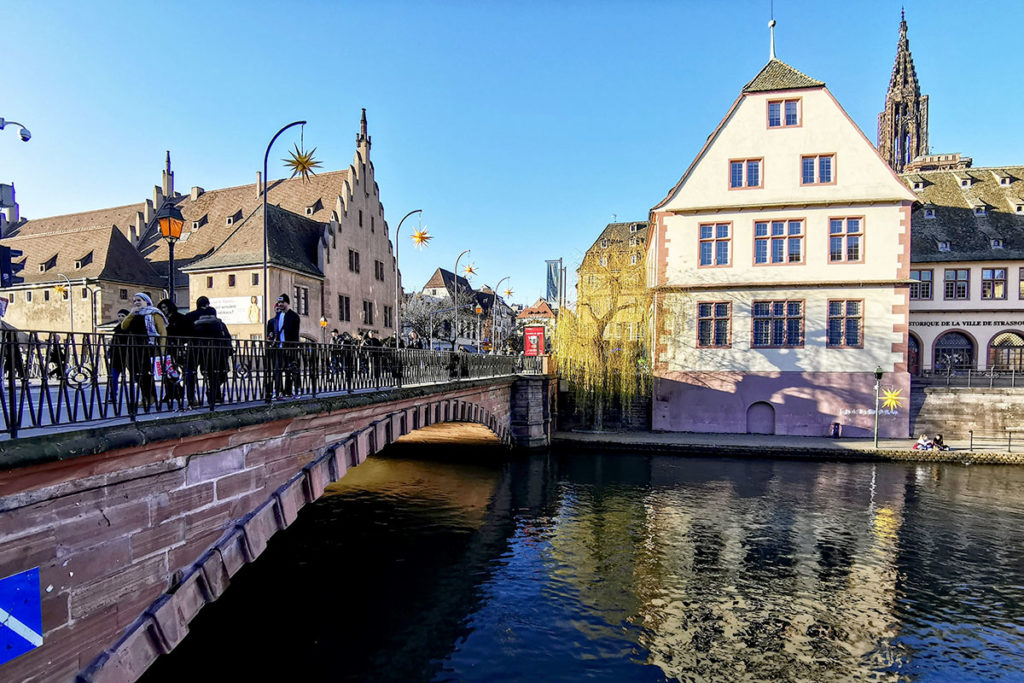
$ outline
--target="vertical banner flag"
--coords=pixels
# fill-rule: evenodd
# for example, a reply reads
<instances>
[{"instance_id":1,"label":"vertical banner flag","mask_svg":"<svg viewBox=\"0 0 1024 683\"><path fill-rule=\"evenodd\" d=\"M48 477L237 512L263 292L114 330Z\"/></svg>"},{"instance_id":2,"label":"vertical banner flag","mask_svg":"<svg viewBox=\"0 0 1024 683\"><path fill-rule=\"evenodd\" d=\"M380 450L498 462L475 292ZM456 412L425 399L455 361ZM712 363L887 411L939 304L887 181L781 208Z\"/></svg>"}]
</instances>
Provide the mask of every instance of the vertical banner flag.
<instances>
[{"instance_id":1,"label":"vertical banner flag","mask_svg":"<svg viewBox=\"0 0 1024 683\"><path fill-rule=\"evenodd\" d=\"M41 594L39 582L39 568L33 569L0 579L0 665L42 645L43 641L41 610Z\"/></svg>"},{"instance_id":2,"label":"vertical banner flag","mask_svg":"<svg viewBox=\"0 0 1024 683\"><path fill-rule=\"evenodd\" d=\"M561 278L560 266L562 261L558 260L546 260L547 279L546 280L546 299L550 302L556 302L559 298Z\"/></svg>"}]
</instances>

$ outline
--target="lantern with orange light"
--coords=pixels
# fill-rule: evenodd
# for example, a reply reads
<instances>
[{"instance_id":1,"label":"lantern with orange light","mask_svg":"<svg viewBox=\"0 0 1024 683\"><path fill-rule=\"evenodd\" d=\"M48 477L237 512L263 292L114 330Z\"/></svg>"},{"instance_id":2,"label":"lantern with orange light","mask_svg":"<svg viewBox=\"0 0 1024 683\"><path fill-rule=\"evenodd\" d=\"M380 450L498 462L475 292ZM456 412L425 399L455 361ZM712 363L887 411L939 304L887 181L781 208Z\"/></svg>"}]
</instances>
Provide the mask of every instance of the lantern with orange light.
<instances>
[{"instance_id":1,"label":"lantern with orange light","mask_svg":"<svg viewBox=\"0 0 1024 683\"><path fill-rule=\"evenodd\" d=\"M175 303L174 256L174 248L175 244L181 236L184 220L182 213L173 203L167 201L157 214L156 218L162 237L167 240L169 249L168 266L168 297L172 303Z\"/></svg>"}]
</instances>

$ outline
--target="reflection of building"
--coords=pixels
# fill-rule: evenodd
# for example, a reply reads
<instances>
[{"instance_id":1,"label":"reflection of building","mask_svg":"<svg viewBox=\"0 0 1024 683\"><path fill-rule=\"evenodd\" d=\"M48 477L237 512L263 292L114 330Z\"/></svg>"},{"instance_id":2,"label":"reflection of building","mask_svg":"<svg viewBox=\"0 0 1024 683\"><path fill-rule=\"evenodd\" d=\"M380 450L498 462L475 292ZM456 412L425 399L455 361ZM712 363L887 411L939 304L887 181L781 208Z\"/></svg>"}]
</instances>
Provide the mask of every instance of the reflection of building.
<instances>
[{"instance_id":1,"label":"reflection of building","mask_svg":"<svg viewBox=\"0 0 1024 683\"><path fill-rule=\"evenodd\" d=\"M1024 370L1024 167L976 168L903 174L902 178L922 202L912 215L912 258L910 300L909 368L912 373L932 371L939 372L973 369Z\"/></svg>"},{"instance_id":2,"label":"reflection of building","mask_svg":"<svg viewBox=\"0 0 1024 683\"><path fill-rule=\"evenodd\" d=\"M178 207L186 220L183 233L175 248L175 263L182 275L175 280L178 305L192 307L199 296L208 296L235 336L263 338L262 308L263 216L261 183L208 191L195 186L187 196L176 192L168 154L161 186L155 187L153 199L135 205L30 221L13 220L3 234L14 234L8 245L18 250L24 242L26 281L50 287L57 282L56 273L62 272L72 280L76 319L83 322L88 306L77 306L84 288L104 290L96 293L99 322L109 321L137 289L151 292L155 301L163 297L167 280L168 248L155 221L156 214L168 202ZM370 155L371 142L363 112L353 163L347 170L318 174L310 178L272 181L268 185L269 290L272 301L286 292L302 322L301 332L307 338L320 340L319 317L326 316L329 326L352 332L373 330L383 337L394 333L395 265ZM6 319L17 326L61 330L61 320L33 293L31 302L14 287L15 300ZM131 290L123 300L123 289Z\"/></svg>"},{"instance_id":3,"label":"reflection of building","mask_svg":"<svg viewBox=\"0 0 1024 683\"><path fill-rule=\"evenodd\" d=\"M607 339L639 339L644 337L643 321L646 310L646 283L644 277L644 261L648 222L609 223L585 254L577 273L577 315L588 309L595 319L603 322L603 337Z\"/></svg>"},{"instance_id":4,"label":"reflection of building","mask_svg":"<svg viewBox=\"0 0 1024 683\"><path fill-rule=\"evenodd\" d=\"M823 84L773 57L745 88L680 181L652 211L652 232L647 256L648 282L654 291L652 356L654 372L653 429L676 431L735 432L823 435L839 422L847 435L866 436L873 432L875 396L873 370L882 367L886 389L906 397L910 387L905 362L910 254L909 222L914 195L902 184ZM880 434L905 438L910 428L907 401L898 409L886 411L879 423Z\"/></svg>"}]
</instances>

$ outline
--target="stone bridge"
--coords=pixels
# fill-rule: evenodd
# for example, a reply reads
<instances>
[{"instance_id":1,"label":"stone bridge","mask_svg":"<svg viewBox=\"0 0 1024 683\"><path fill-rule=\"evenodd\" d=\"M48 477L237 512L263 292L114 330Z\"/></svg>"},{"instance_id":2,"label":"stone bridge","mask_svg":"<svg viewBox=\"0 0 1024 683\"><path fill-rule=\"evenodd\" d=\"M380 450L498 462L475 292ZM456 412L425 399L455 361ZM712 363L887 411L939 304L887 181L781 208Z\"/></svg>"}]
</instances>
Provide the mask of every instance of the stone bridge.
<instances>
[{"instance_id":1,"label":"stone bridge","mask_svg":"<svg viewBox=\"0 0 1024 683\"><path fill-rule=\"evenodd\" d=\"M453 420L484 424L510 446L545 447L550 437L554 381L544 376L515 376L248 407L156 421L56 433L0 443L0 578L38 568L42 611L42 645L0 666L0 681L129 681L137 679L157 657L172 650L188 632L188 625L204 605L218 599L240 567L257 559L273 534L291 524L302 507L320 497L326 486L402 435L429 425Z\"/></svg>"}]
</instances>

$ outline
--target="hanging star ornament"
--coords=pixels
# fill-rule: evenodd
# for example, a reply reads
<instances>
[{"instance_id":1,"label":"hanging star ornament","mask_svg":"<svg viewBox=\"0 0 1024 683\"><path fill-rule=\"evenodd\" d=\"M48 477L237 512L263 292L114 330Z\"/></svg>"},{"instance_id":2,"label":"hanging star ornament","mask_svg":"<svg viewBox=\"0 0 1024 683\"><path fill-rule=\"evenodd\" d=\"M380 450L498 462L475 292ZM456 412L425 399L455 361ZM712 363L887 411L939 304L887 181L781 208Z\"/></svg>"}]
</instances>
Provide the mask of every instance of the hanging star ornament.
<instances>
[{"instance_id":1,"label":"hanging star ornament","mask_svg":"<svg viewBox=\"0 0 1024 683\"><path fill-rule=\"evenodd\" d=\"M427 231L425 227L424 228L418 229L413 232L411 239L414 245L415 246L420 249L428 245L432 237Z\"/></svg>"},{"instance_id":2,"label":"hanging star ornament","mask_svg":"<svg viewBox=\"0 0 1024 683\"><path fill-rule=\"evenodd\" d=\"M316 161L314 157L317 147L307 152L301 150L297 143L293 150L289 152L289 157L282 160L288 168L292 169L291 179L300 174L306 182L310 175L316 175L315 171L322 166L321 162Z\"/></svg>"},{"instance_id":3,"label":"hanging star ornament","mask_svg":"<svg viewBox=\"0 0 1024 683\"><path fill-rule=\"evenodd\" d=\"M883 394L884 398L882 404L883 408L890 409L896 409L901 407L902 402L901 389L897 389L895 390L883 390Z\"/></svg>"},{"instance_id":4,"label":"hanging star ornament","mask_svg":"<svg viewBox=\"0 0 1024 683\"><path fill-rule=\"evenodd\" d=\"M509 298L513 295L514 291L510 288L504 291L504 295Z\"/></svg>"},{"instance_id":5,"label":"hanging star ornament","mask_svg":"<svg viewBox=\"0 0 1024 683\"><path fill-rule=\"evenodd\" d=\"M477 274L476 266L472 264L467 264L464 269L464 274L467 279Z\"/></svg>"}]
</instances>

